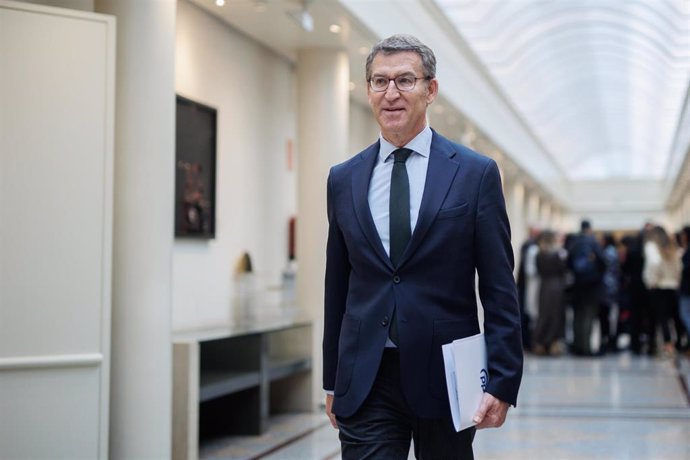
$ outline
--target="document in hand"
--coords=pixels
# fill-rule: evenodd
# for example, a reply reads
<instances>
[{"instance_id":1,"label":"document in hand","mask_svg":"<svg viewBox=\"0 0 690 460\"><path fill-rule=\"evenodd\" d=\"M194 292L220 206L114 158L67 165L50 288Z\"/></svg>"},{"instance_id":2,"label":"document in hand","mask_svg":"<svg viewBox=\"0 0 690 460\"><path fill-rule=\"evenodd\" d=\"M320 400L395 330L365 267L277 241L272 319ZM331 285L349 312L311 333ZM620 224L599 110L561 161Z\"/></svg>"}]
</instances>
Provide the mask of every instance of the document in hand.
<instances>
[{"instance_id":1,"label":"document in hand","mask_svg":"<svg viewBox=\"0 0 690 460\"><path fill-rule=\"evenodd\" d=\"M475 424L472 419L479 406L488 381L486 344L484 334L480 334L456 340L451 343L442 346L449 399L453 421L456 431L460 431Z\"/></svg>"}]
</instances>

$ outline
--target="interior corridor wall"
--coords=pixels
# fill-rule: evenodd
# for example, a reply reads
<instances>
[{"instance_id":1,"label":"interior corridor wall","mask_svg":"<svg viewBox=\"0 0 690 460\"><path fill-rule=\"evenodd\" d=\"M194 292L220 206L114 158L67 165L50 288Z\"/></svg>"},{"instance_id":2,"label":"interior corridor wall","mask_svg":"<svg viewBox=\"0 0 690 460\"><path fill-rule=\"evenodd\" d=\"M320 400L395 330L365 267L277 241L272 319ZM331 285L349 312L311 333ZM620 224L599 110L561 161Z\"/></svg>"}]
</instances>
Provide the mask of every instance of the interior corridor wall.
<instances>
[{"instance_id":1,"label":"interior corridor wall","mask_svg":"<svg viewBox=\"0 0 690 460\"><path fill-rule=\"evenodd\" d=\"M294 68L290 62L184 0L179 0L176 30L176 90L178 94L218 109L216 212L216 238L211 240L175 239L173 259L173 329L178 330L217 324L231 319L233 299L239 291L234 269L245 250L251 255L255 276L254 289L279 285L287 262L288 219L296 213L296 164L289 168L287 157L288 143L295 139L295 122L296 86Z\"/></svg>"},{"instance_id":2,"label":"interior corridor wall","mask_svg":"<svg viewBox=\"0 0 690 460\"><path fill-rule=\"evenodd\" d=\"M83 11L91 12L95 12L94 4L94 0L14 0L20 2L37 4Z\"/></svg>"},{"instance_id":3,"label":"interior corridor wall","mask_svg":"<svg viewBox=\"0 0 690 460\"><path fill-rule=\"evenodd\" d=\"M351 100L349 114L349 137L348 156L351 157L373 143L377 140L380 132L378 125L372 113L371 109L368 105ZM359 69L350 69L351 72L358 72Z\"/></svg>"}]
</instances>

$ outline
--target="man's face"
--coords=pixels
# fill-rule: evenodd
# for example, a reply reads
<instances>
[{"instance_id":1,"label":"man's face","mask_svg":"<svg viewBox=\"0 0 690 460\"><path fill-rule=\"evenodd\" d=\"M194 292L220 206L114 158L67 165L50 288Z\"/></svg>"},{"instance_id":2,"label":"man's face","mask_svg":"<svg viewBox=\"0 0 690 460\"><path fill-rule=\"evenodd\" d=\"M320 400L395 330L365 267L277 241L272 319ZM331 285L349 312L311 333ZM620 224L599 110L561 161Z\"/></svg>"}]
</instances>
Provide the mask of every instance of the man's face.
<instances>
[{"instance_id":1,"label":"man's face","mask_svg":"<svg viewBox=\"0 0 690 460\"><path fill-rule=\"evenodd\" d=\"M426 110L428 105L432 103L437 94L438 84L436 80L417 80L414 89L410 91L399 91L392 80L400 75L409 75L415 78L424 78L424 73L421 58L416 52L401 52L387 55L382 53L376 55L371 65L372 77L381 76L391 79L388 87L385 91L377 92L368 87L368 99L374 115L381 128L384 138L398 147L408 142L422 130L426 123Z\"/></svg>"}]
</instances>

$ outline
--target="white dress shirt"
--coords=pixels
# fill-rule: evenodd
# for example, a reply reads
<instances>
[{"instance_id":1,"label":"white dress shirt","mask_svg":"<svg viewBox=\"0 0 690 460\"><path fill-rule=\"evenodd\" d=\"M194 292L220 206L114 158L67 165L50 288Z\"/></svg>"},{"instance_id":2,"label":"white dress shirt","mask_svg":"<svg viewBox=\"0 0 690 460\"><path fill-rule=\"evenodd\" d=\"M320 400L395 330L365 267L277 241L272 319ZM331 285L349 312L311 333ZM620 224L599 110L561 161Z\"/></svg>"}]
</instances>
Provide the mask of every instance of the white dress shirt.
<instances>
[{"instance_id":1,"label":"white dress shirt","mask_svg":"<svg viewBox=\"0 0 690 460\"><path fill-rule=\"evenodd\" d=\"M399 148L388 142L381 134L380 134L380 147L377 161L374 167L369 186L368 197L368 202L377 231L386 252L390 257L390 234L389 221L390 185L394 159L392 152ZM405 163L409 181L410 203L410 215L411 233L414 232L418 217L426 180L432 137L432 131L427 125L419 134L403 147L413 151ZM385 346L393 348L397 346L388 338Z\"/></svg>"},{"instance_id":2,"label":"white dress shirt","mask_svg":"<svg viewBox=\"0 0 690 460\"><path fill-rule=\"evenodd\" d=\"M394 160L392 152L398 148L386 140L380 134L380 147L377 161L374 167L369 186L368 201L372 216L379 236L387 254L390 255L389 205L390 199L390 184ZM410 201L410 213L411 233L415 229L425 185L432 138L432 131L427 125L419 134L403 147L413 151L405 163L409 181Z\"/></svg>"}]
</instances>

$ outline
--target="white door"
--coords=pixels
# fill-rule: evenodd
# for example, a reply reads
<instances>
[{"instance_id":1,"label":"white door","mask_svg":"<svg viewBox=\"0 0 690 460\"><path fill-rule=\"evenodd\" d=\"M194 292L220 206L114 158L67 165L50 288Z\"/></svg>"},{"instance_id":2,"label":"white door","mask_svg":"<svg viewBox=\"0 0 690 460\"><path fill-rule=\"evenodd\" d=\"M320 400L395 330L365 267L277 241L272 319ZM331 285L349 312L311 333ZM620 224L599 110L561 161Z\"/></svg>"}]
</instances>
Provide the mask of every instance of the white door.
<instances>
[{"instance_id":1,"label":"white door","mask_svg":"<svg viewBox=\"0 0 690 460\"><path fill-rule=\"evenodd\" d=\"M43 458L106 458L108 450L109 353L112 220L115 20L108 16L0 0L0 459Z\"/></svg>"}]
</instances>

